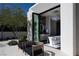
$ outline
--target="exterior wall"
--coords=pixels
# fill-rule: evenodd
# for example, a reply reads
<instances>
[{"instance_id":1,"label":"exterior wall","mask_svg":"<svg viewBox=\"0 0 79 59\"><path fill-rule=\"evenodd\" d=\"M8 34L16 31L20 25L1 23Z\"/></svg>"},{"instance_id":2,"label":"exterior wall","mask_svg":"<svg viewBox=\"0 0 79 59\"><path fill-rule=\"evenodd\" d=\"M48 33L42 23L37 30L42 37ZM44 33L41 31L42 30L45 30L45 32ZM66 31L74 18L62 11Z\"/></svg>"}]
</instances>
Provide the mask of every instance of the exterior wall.
<instances>
[{"instance_id":1,"label":"exterior wall","mask_svg":"<svg viewBox=\"0 0 79 59\"><path fill-rule=\"evenodd\" d=\"M75 24L75 20L74 17L75 19L74 14L75 10L73 9L75 9L74 4L70 3L63 3L65 4L61 4L61 14L60 12L61 16L61 51L67 54L68 55L73 56L71 55L76 55L76 37L75 32L76 34L76 30L75 26L76 28Z\"/></svg>"},{"instance_id":2,"label":"exterior wall","mask_svg":"<svg viewBox=\"0 0 79 59\"><path fill-rule=\"evenodd\" d=\"M6 40L8 38L15 38L15 36L13 32L3 32L3 39ZM21 37L19 36L26 35L27 35L27 32L24 31L20 32L22 31L18 32L15 32L18 39L19 38ZM0 32L0 38L2 41L1 37L2 39L2 32Z\"/></svg>"},{"instance_id":3,"label":"exterior wall","mask_svg":"<svg viewBox=\"0 0 79 59\"><path fill-rule=\"evenodd\" d=\"M30 10L29 10L27 14L28 23L27 28L27 36L28 40L32 40L32 12L34 11Z\"/></svg>"}]
</instances>

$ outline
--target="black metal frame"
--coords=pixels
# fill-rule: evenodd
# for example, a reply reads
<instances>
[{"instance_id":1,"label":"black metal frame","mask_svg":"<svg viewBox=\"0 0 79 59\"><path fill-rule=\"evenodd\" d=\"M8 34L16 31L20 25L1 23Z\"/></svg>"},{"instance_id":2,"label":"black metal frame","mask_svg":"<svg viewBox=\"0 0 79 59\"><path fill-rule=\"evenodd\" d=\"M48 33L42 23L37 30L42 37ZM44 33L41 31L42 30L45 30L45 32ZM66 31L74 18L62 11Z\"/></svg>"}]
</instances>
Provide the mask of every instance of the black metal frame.
<instances>
[{"instance_id":1,"label":"black metal frame","mask_svg":"<svg viewBox=\"0 0 79 59\"><path fill-rule=\"evenodd\" d=\"M38 14L39 13L32 13L32 40L34 41L34 16L33 15L35 14L39 15L39 20L41 18L41 14L43 14L47 12L55 9L60 7L60 5L58 5L45 11ZM39 40L40 38L40 23L39 24ZM40 20L38 21L40 22Z\"/></svg>"},{"instance_id":2,"label":"black metal frame","mask_svg":"<svg viewBox=\"0 0 79 59\"><path fill-rule=\"evenodd\" d=\"M39 19L40 19L40 14L36 13L32 13L32 39L34 42L34 14L38 15ZM40 24L39 26L39 34L40 34ZM40 39L40 35L39 35L39 39ZM38 21L40 22L40 20Z\"/></svg>"}]
</instances>

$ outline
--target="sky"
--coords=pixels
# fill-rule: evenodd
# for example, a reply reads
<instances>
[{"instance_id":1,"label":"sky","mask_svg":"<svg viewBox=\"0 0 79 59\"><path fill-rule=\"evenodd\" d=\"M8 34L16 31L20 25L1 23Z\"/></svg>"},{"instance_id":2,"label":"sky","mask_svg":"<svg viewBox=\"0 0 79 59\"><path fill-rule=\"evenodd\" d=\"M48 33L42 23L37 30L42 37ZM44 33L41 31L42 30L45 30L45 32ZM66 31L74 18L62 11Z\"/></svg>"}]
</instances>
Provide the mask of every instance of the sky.
<instances>
[{"instance_id":1,"label":"sky","mask_svg":"<svg viewBox=\"0 0 79 59\"><path fill-rule=\"evenodd\" d=\"M0 3L0 9L4 7L9 7L7 8L13 9L18 7L22 9L24 12L25 10L26 15L28 10L28 9L36 3Z\"/></svg>"}]
</instances>

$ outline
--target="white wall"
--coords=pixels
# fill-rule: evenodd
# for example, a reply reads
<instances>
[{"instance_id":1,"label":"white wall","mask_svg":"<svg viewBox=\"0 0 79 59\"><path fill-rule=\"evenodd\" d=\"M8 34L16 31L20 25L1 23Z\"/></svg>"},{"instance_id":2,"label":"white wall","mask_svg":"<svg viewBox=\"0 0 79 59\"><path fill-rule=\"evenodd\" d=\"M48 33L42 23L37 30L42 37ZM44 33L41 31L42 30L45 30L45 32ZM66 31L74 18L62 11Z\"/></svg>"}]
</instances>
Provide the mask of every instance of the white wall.
<instances>
[{"instance_id":1,"label":"white wall","mask_svg":"<svg viewBox=\"0 0 79 59\"><path fill-rule=\"evenodd\" d=\"M30 40L32 40L32 15L33 11L31 10L29 10L27 14L27 18L28 20L26 21L30 22L31 25L28 24L27 27L27 38Z\"/></svg>"},{"instance_id":2,"label":"white wall","mask_svg":"<svg viewBox=\"0 0 79 59\"><path fill-rule=\"evenodd\" d=\"M74 9L75 9L73 5L75 4L69 3L63 3L65 4L61 4L61 51L68 55L73 56L71 55L76 55L76 36L75 38L76 29L75 26L76 28L75 24L74 13L75 12Z\"/></svg>"}]
</instances>

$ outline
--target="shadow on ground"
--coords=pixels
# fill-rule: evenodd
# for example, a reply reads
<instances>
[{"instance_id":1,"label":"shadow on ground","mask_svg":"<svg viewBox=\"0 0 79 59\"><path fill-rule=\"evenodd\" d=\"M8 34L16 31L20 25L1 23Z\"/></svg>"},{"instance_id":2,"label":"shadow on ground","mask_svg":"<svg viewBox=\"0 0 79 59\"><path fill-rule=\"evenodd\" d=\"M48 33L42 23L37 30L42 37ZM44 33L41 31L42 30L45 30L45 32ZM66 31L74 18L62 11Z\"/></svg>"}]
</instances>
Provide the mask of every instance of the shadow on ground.
<instances>
[{"instance_id":1,"label":"shadow on ground","mask_svg":"<svg viewBox=\"0 0 79 59\"><path fill-rule=\"evenodd\" d=\"M55 53L51 51L45 51L39 54L37 53L39 52L35 53L38 55L33 55L36 56L55 56ZM31 57L32 55L31 49L26 49L26 51L24 51L26 56L26 54L29 54Z\"/></svg>"}]
</instances>

